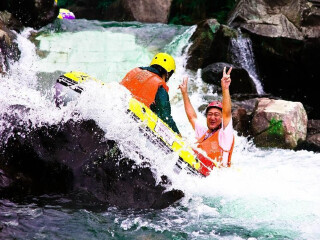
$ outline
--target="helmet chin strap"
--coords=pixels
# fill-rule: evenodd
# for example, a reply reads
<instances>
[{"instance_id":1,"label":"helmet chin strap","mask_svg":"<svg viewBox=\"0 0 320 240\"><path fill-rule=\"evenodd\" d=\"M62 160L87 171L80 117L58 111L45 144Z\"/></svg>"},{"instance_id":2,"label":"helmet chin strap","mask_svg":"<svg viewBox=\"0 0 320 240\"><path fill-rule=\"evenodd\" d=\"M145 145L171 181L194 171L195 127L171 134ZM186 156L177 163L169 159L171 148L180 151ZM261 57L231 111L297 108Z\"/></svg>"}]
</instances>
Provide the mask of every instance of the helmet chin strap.
<instances>
[{"instance_id":1,"label":"helmet chin strap","mask_svg":"<svg viewBox=\"0 0 320 240\"><path fill-rule=\"evenodd\" d=\"M167 83L169 80L171 76L167 73L166 73L162 75L162 79Z\"/></svg>"},{"instance_id":2,"label":"helmet chin strap","mask_svg":"<svg viewBox=\"0 0 320 240\"><path fill-rule=\"evenodd\" d=\"M165 82L168 82L173 73L173 71L169 72L166 73Z\"/></svg>"},{"instance_id":3,"label":"helmet chin strap","mask_svg":"<svg viewBox=\"0 0 320 240\"><path fill-rule=\"evenodd\" d=\"M212 129L209 130L213 132L214 132L218 130L222 127L222 126L221 122L218 126Z\"/></svg>"},{"instance_id":4,"label":"helmet chin strap","mask_svg":"<svg viewBox=\"0 0 320 240\"><path fill-rule=\"evenodd\" d=\"M210 131L211 132L208 131L205 136L204 140L205 140L210 137L223 126L221 125L220 123L218 127L217 125L217 127L213 129L209 129Z\"/></svg>"},{"instance_id":5,"label":"helmet chin strap","mask_svg":"<svg viewBox=\"0 0 320 240\"><path fill-rule=\"evenodd\" d=\"M166 73L165 80L165 82L168 82L170 77L168 73Z\"/></svg>"}]
</instances>

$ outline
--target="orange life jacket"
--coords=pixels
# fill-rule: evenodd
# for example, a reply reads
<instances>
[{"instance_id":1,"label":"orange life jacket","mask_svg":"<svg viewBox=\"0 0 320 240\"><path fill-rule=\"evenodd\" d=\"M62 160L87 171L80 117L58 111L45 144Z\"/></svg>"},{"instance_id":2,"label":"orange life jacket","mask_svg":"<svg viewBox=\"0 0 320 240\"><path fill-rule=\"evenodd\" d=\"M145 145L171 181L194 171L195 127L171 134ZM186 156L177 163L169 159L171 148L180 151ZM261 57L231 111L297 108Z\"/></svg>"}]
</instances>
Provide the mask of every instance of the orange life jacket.
<instances>
[{"instance_id":1,"label":"orange life jacket","mask_svg":"<svg viewBox=\"0 0 320 240\"><path fill-rule=\"evenodd\" d=\"M143 103L148 107L155 101L155 97L159 87L161 86L168 92L169 89L164 80L161 78L156 74L146 70L143 70L139 68L135 68L128 73L127 74L120 83L121 84L127 88L132 93L133 97Z\"/></svg>"},{"instance_id":2,"label":"orange life jacket","mask_svg":"<svg viewBox=\"0 0 320 240\"><path fill-rule=\"evenodd\" d=\"M231 158L233 150L234 144L234 138L230 150L225 150L220 147L218 137L219 137L219 133L220 129L211 136L206 139L204 139L206 134L203 135L198 141L198 147L206 152L208 157L206 157L200 153L198 151L194 150L199 160L201 161L199 170L203 175L207 176L211 173L210 172L213 167L217 167L217 163L218 163L222 162L223 158L223 152L229 152L227 166L230 167L231 165Z\"/></svg>"}]
</instances>

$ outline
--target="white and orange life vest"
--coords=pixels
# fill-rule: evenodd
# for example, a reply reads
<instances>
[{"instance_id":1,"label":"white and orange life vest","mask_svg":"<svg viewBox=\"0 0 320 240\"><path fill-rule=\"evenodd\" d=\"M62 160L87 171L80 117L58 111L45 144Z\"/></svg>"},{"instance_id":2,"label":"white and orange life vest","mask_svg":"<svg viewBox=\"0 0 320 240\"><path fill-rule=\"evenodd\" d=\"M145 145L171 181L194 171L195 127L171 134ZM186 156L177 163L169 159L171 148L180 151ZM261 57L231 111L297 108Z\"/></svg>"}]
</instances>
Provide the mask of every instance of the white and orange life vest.
<instances>
[{"instance_id":1,"label":"white and orange life vest","mask_svg":"<svg viewBox=\"0 0 320 240\"><path fill-rule=\"evenodd\" d=\"M198 141L198 147L206 152L208 157L206 157L199 152L195 150L194 150L198 158L201 162L200 169L199 171L204 175L207 176L209 175L212 168L218 166L218 163L221 163L223 159L223 153L225 152L229 152L227 166L230 167L231 165L231 158L233 150L234 144L234 138L230 150L225 150L220 147L218 138L219 136L219 131L221 130L217 130L216 132L206 139L205 138L205 133Z\"/></svg>"},{"instance_id":2,"label":"white and orange life vest","mask_svg":"<svg viewBox=\"0 0 320 240\"><path fill-rule=\"evenodd\" d=\"M135 68L128 73L127 74L120 83L124 86L132 93L133 97L143 103L148 107L155 101L155 97L159 87L161 86L168 92L169 89L164 80L156 74L146 70L143 70L139 68Z\"/></svg>"}]
</instances>

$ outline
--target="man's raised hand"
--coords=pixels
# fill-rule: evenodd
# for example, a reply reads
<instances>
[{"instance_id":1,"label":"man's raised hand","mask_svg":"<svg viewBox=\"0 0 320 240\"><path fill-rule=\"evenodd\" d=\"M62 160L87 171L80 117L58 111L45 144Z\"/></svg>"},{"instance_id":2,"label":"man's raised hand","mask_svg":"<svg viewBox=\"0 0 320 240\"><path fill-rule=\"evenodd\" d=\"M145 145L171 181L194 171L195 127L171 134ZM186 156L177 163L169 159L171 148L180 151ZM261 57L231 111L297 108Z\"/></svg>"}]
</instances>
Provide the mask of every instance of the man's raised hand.
<instances>
[{"instance_id":1,"label":"man's raised hand","mask_svg":"<svg viewBox=\"0 0 320 240\"><path fill-rule=\"evenodd\" d=\"M232 68L231 66L227 73L226 72L226 67L224 67L223 72L223 78L222 76L221 83L222 89L228 89L231 83L231 79L230 74L232 70Z\"/></svg>"}]
</instances>

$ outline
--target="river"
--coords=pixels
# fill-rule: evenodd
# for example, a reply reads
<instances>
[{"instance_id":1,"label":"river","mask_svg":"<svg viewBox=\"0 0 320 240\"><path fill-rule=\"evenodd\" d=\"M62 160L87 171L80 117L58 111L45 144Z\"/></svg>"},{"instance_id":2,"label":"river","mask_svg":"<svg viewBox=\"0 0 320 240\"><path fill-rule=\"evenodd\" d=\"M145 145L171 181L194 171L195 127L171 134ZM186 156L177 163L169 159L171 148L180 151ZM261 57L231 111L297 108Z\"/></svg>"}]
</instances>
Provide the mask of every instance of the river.
<instances>
[{"instance_id":1,"label":"river","mask_svg":"<svg viewBox=\"0 0 320 240\"><path fill-rule=\"evenodd\" d=\"M183 108L183 103L177 87L187 74L190 78L190 96L196 108L206 103L206 96L211 95L217 97L217 93L209 93L213 89L201 81L199 74L186 71L185 66L187 57L186 52L190 44L189 39L196 27L176 26L177 25L105 22L82 20L62 21L58 20L39 31L35 39L36 46L28 38L35 30L26 28L18 37L17 41L22 54L19 62L11 64L10 76L0 76L0 112L5 112L9 106L16 104L24 104L32 109L26 118L34 124L55 123L76 117L71 113L76 109L81 118L94 119L105 132L107 138L117 140L130 158L139 161L135 153L137 149L151 160L157 172L167 174L172 181L172 187L182 190L186 195L181 201L170 207L162 210L120 210L114 207L102 212L73 207L66 207L65 199L57 197L56 205L45 200L56 196L43 196L35 199L33 203L18 203L4 199L0 200L0 239L7 239L232 239L236 240L245 239L320 239L320 154L306 151L299 151L257 148L252 141L240 136L236 136L233 165L230 169L215 169L208 178L202 179L182 173L176 174L169 166L173 166L172 155L154 154L154 149L148 145L144 139L135 137L135 132L129 133L134 123L126 120L125 109L129 95L117 85L127 71L135 67L148 65L155 52L166 51L175 57L178 69L169 82L172 114L185 140L192 142L194 137ZM83 71L109 84L111 87L88 86L88 91L75 102L61 109L56 108L53 101L53 85L58 76L67 71ZM8 126L1 122L0 127L1 132ZM197 113L204 119L202 113Z\"/></svg>"}]
</instances>

